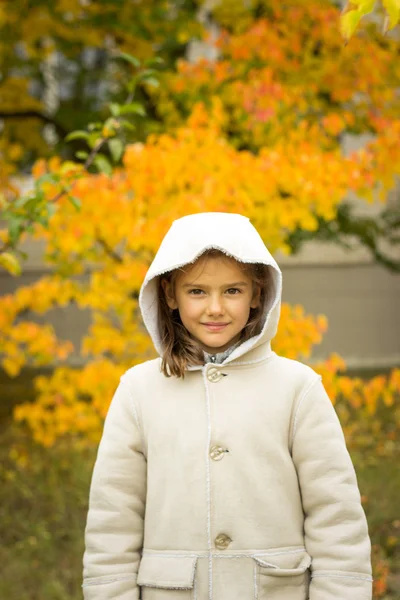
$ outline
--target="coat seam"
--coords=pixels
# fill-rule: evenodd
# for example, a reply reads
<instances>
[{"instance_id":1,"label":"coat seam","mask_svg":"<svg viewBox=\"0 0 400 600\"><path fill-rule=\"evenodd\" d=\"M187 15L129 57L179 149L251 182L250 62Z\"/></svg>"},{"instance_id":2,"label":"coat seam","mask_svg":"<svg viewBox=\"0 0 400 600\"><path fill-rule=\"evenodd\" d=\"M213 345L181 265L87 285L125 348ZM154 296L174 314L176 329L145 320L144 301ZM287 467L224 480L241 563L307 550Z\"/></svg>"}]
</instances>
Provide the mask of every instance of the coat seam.
<instances>
[{"instance_id":1,"label":"coat seam","mask_svg":"<svg viewBox=\"0 0 400 600\"><path fill-rule=\"evenodd\" d=\"M190 587L186 586L173 586L168 582L162 583L164 582L159 582L155 583L149 582L150 583L140 584L140 587L148 587L156 589L178 590L189 590L193 589L193 586Z\"/></svg>"},{"instance_id":2,"label":"coat seam","mask_svg":"<svg viewBox=\"0 0 400 600\"><path fill-rule=\"evenodd\" d=\"M207 424L207 443L205 461L206 459L206 487L207 509L207 538L209 554L209 563L208 567L209 579L209 600L212 600L212 564L211 541L211 483L210 474L209 453L209 449L211 441L211 407L209 390L207 385L206 376L206 371L205 367L202 371L204 386L205 384L206 400Z\"/></svg>"},{"instance_id":3,"label":"coat seam","mask_svg":"<svg viewBox=\"0 0 400 600\"><path fill-rule=\"evenodd\" d=\"M97 585L103 585L105 584L117 582L130 580L132 579L136 580L136 576L132 574L130 575L119 577L110 577L105 579L101 576L98 578L93 578L93 580L90 580L84 581L81 587L85 587ZM101 579L101 581L98 580Z\"/></svg>"},{"instance_id":4,"label":"coat seam","mask_svg":"<svg viewBox=\"0 0 400 600\"><path fill-rule=\"evenodd\" d=\"M294 447L293 446L295 435L296 433L299 416L300 409L303 403L309 392L317 382L322 380L322 376L318 374L317 377L312 380L307 386L303 392L298 403L293 420L293 429L291 438L290 443L290 448Z\"/></svg>"},{"instance_id":5,"label":"coat seam","mask_svg":"<svg viewBox=\"0 0 400 600\"><path fill-rule=\"evenodd\" d=\"M226 559L251 558L255 558L259 556L276 556L290 554L301 553L306 550L305 546L300 548L270 552L261 550L257 552L248 553L242 554L212 554L212 558L216 559L219 558ZM145 556L156 556L170 558L185 558L189 557L194 558L208 558L208 555L194 553L186 554L171 554L159 552L152 552L144 551L143 554Z\"/></svg>"},{"instance_id":6,"label":"coat seam","mask_svg":"<svg viewBox=\"0 0 400 600\"><path fill-rule=\"evenodd\" d=\"M358 575L347 574L344 572L339 573L333 572L320 572L312 572L311 575L312 578L324 577L329 578L342 578L359 580L368 581L372 582L374 577L362 574Z\"/></svg>"}]
</instances>

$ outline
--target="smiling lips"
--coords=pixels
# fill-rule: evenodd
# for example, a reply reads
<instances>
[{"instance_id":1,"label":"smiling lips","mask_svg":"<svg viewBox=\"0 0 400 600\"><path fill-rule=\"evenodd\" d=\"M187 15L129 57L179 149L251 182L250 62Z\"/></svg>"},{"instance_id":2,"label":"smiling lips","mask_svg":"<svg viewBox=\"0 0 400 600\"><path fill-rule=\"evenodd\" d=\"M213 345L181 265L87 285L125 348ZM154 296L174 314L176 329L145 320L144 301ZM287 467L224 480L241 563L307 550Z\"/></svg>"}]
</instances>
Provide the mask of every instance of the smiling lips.
<instances>
[{"instance_id":1,"label":"smiling lips","mask_svg":"<svg viewBox=\"0 0 400 600\"><path fill-rule=\"evenodd\" d=\"M206 327L212 330L218 330L222 329L228 325L228 323L203 323Z\"/></svg>"}]
</instances>

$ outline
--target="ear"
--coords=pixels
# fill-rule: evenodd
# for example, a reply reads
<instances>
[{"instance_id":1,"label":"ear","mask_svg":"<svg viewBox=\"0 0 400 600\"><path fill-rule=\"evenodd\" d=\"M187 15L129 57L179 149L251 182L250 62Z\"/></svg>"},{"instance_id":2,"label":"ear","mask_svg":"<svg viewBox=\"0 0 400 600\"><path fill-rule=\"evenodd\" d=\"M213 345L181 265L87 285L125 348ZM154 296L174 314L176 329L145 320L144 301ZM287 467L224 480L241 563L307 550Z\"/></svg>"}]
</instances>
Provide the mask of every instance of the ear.
<instances>
[{"instance_id":1,"label":"ear","mask_svg":"<svg viewBox=\"0 0 400 600\"><path fill-rule=\"evenodd\" d=\"M260 305L261 289L260 285L256 285L256 289L254 290L252 299L251 304L250 303L251 308L256 308Z\"/></svg>"},{"instance_id":2,"label":"ear","mask_svg":"<svg viewBox=\"0 0 400 600\"><path fill-rule=\"evenodd\" d=\"M172 292L172 287L170 282L166 279L162 279L161 282L162 287L164 291L166 301L170 309L174 309L178 308L178 305L176 301Z\"/></svg>"}]
</instances>

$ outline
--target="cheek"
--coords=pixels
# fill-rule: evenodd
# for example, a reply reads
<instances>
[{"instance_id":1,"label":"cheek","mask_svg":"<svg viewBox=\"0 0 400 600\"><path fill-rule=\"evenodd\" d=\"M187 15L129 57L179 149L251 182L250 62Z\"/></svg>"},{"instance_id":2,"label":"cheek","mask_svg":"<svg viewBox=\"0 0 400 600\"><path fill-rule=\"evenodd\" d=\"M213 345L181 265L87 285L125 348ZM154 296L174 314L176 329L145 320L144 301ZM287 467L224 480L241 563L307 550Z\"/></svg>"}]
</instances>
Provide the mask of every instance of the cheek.
<instances>
[{"instance_id":1,"label":"cheek","mask_svg":"<svg viewBox=\"0 0 400 600\"><path fill-rule=\"evenodd\" d=\"M180 307L180 312L184 315L189 318L195 317L202 312L202 303L198 301L190 301L192 300L187 298L181 300Z\"/></svg>"}]
</instances>

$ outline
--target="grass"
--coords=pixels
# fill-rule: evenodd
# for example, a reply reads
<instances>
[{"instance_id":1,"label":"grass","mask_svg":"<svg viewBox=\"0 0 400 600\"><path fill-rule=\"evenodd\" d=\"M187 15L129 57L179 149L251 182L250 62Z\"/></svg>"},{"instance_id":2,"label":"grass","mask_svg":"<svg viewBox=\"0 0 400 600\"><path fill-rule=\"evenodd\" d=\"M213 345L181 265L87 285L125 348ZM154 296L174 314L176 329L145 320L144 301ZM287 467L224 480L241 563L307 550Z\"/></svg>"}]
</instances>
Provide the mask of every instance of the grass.
<instances>
[{"instance_id":1,"label":"grass","mask_svg":"<svg viewBox=\"0 0 400 600\"><path fill-rule=\"evenodd\" d=\"M86 518L90 475L94 460L94 451L77 452L72 449L59 449L45 450L32 443L21 430L10 427L0 435L0 540L0 598L32 600L82 600L81 583L84 527ZM28 464L23 466L27 458Z\"/></svg>"}]
</instances>

